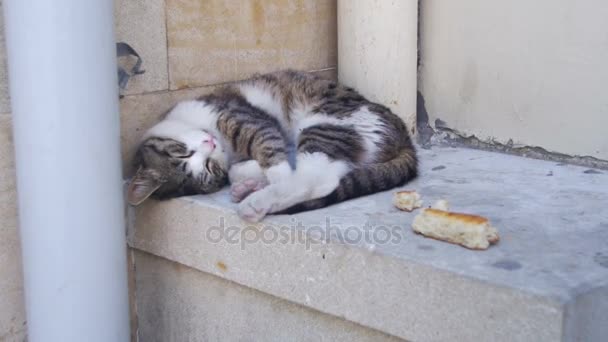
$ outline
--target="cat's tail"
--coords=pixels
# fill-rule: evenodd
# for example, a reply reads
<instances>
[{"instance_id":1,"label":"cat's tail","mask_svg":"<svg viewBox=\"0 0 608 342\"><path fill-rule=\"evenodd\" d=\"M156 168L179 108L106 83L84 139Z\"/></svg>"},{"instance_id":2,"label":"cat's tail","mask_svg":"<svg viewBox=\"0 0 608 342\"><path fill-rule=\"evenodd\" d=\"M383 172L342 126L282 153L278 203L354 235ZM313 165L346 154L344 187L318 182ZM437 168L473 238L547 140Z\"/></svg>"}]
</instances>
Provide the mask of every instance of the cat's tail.
<instances>
[{"instance_id":1,"label":"cat's tail","mask_svg":"<svg viewBox=\"0 0 608 342\"><path fill-rule=\"evenodd\" d=\"M371 164L354 169L347 174L340 180L340 184L333 192L326 196L321 198L306 201L295 205L276 214L291 214L325 207L336 203L386 190L400 186L412 180L417 177L417 161L415 148L412 145L402 148L398 155L392 159L382 163Z\"/></svg>"}]
</instances>

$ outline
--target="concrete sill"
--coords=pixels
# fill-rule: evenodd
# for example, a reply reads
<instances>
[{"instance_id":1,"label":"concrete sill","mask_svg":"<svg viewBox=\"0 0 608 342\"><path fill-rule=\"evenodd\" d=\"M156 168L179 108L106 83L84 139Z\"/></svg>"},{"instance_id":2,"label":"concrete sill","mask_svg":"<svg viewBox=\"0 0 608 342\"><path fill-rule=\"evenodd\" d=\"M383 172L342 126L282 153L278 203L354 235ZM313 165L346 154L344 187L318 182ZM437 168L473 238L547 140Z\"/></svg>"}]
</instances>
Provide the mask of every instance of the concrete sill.
<instances>
[{"instance_id":1,"label":"concrete sill","mask_svg":"<svg viewBox=\"0 0 608 342\"><path fill-rule=\"evenodd\" d=\"M499 229L502 241L486 251L472 251L412 234L410 224L416 212L410 214L393 209L391 202L392 192L381 193L320 210L291 216L271 216L253 228L239 220L226 192L159 202L151 201L136 209L129 230L129 242L132 247L305 306L349 320L408 340L421 341L453 340L522 341L598 341L608 335L608 238L608 174L591 172L584 168L473 150L436 147L430 150L420 150L422 177L403 188L418 190L427 205L442 197L448 199L453 210L487 216ZM218 227L223 224L225 237L220 240ZM356 236L367 233L374 241ZM325 234L328 219L332 234ZM384 243L388 231L392 240Z\"/></svg>"}]
</instances>

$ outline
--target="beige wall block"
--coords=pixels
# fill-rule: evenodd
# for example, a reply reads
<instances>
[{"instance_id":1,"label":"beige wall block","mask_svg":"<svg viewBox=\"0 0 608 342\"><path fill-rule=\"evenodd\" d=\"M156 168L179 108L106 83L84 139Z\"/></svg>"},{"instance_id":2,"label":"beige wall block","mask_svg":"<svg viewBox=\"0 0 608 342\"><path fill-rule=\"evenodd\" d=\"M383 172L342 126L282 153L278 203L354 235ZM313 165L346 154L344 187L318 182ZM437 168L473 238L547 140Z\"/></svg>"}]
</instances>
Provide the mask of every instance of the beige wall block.
<instances>
[{"instance_id":1,"label":"beige wall block","mask_svg":"<svg viewBox=\"0 0 608 342\"><path fill-rule=\"evenodd\" d=\"M177 91L170 91L139 95L132 95L123 97L120 102L121 120L121 143L123 163L123 175L128 176L133 174L132 161L139 142L145 131L155 124L178 102L183 100L194 99L213 90L215 87L203 87Z\"/></svg>"},{"instance_id":2,"label":"beige wall block","mask_svg":"<svg viewBox=\"0 0 608 342\"><path fill-rule=\"evenodd\" d=\"M338 49L339 53L338 70L340 82L356 89L369 99L387 106L407 124L410 133L415 133L416 119L417 71L417 24L418 2L413 0L385 1L353 0L339 0L338 5L338 26L339 42Z\"/></svg>"},{"instance_id":3,"label":"beige wall block","mask_svg":"<svg viewBox=\"0 0 608 342\"><path fill-rule=\"evenodd\" d=\"M422 3L421 50L422 62L420 90L424 96L431 123L440 118L450 127L467 135L474 135L483 140L494 140L506 144L511 138L515 144L539 146L552 151L575 155L587 155L608 160L608 88L606 84L608 77L608 2L601 0L574 1L570 0L520 0L504 1L466 0L454 1L426 0Z\"/></svg>"},{"instance_id":4,"label":"beige wall block","mask_svg":"<svg viewBox=\"0 0 608 342\"><path fill-rule=\"evenodd\" d=\"M115 0L115 14L116 36L117 41L123 41L129 44L139 53L143 60L142 68L147 72L130 79L125 94L137 94L168 89L167 49L166 38L165 11L165 0Z\"/></svg>"},{"instance_id":5,"label":"beige wall block","mask_svg":"<svg viewBox=\"0 0 608 342\"><path fill-rule=\"evenodd\" d=\"M172 89L210 85L244 78L255 72L265 72L289 67L306 70L320 69L336 65L336 0L246 0L167 0L167 24L169 51L170 80Z\"/></svg>"},{"instance_id":6,"label":"beige wall block","mask_svg":"<svg viewBox=\"0 0 608 342\"><path fill-rule=\"evenodd\" d=\"M7 68L7 61L5 45L4 24L4 20L2 15L0 15L0 110L0 114L6 114L11 112L10 105L9 86ZM0 0L0 14L2 13L3 9L2 5L2 1Z\"/></svg>"},{"instance_id":7,"label":"beige wall block","mask_svg":"<svg viewBox=\"0 0 608 342\"><path fill-rule=\"evenodd\" d=\"M26 333L26 321L23 298L22 270L21 265L21 255L18 230L16 186L11 127L11 116L5 115L0 117L0 342L24 341Z\"/></svg>"},{"instance_id":8,"label":"beige wall block","mask_svg":"<svg viewBox=\"0 0 608 342\"><path fill-rule=\"evenodd\" d=\"M139 340L148 342L183 341L368 341L391 341L396 342L402 340L333 316L321 313L222 279L149 254L136 251L137 297L139 316Z\"/></svg>"}]
</instances>

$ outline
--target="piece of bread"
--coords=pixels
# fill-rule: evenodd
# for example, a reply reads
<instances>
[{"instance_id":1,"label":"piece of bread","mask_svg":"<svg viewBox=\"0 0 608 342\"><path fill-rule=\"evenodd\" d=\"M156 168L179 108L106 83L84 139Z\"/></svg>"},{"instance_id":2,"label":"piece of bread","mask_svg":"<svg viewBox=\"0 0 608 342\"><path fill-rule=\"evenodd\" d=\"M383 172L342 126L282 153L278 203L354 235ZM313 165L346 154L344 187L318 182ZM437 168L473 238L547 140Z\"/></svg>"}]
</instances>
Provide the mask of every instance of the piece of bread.
<instances>
[{"instance_id":1,"label":"piece of bread","mask_svg":"<svg viewBox=\"0 0 608 342\"><path fill-rule=\"evenodd\" d=\"M460 245L469 249L482 250L487 249L490 244L498 243L499 237L496 228L492 227L486 218L474 215L456 213L434 209L424 209L420 214L415 217L412 226L414 231L428 237Z\"/></svg>"},{"instance_id":2,"label":"piece of bread","mask_svg":"<svg viewBox=\"0 0 608 342\"><path fill-rule=\"evenodd\" d=\"M448 201L444 199L440 199L431 206L432 209L435 209L445 211L449 211L449 205Z\"/></svg>"},{"instance_id":3,"label":"piece of bread","mask_svg":"<svg viewBox=\"0 0 608 342\"><path fill-rule=\"evenodd\" d=\"M422 208L422 203L420 195L415 191L401 191L394 193L393 199L393 203L398 209L410 212L417 208Z\"/></svg>"}]
</instances>

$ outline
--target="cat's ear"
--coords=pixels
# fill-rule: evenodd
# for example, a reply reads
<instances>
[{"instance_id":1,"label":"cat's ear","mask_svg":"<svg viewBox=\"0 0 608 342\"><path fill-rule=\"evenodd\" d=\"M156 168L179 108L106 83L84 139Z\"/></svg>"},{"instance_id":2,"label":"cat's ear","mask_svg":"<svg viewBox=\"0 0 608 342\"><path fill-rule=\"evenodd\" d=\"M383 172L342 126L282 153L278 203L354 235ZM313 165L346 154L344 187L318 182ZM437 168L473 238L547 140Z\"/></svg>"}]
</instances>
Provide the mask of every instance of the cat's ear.
<instances>
[{"instance_id":1,"label":"cat's ear","mask_svg":"<svg viewBox=\"0 0 608 342\"><path fill-rule=\"evenodd\" d=\"M156 171L149 169L139 168L137 172L130 181L127 192L127 199L128 203L135 206L140 204L146 199L164 183Z\"/></svg>"}]
</instances>

